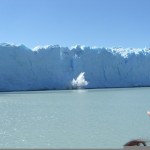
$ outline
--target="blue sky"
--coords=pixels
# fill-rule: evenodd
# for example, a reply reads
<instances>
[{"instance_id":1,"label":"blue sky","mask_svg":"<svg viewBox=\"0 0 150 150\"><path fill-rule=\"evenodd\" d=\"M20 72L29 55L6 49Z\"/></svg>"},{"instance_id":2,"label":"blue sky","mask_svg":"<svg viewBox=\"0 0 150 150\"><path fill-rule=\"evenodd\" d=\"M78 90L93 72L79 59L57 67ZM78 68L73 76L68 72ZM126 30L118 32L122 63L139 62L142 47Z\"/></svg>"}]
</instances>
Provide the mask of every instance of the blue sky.
<instances>
[{"instance_id":1,"label":"blue sky","mask_svg":"<svg viewBox=\"0 0 150 150\"><path fill-rule=\"evenodd\" d=\"M146 47L150 47L150 0L0 0L0 43L5 42L19 44L23 44L28 47L32 48L38 45L53 45L58 44L62 46L72 46L77 44L89 46L110 47L137 47L141 48Z\"/></svg>"}]
</instances>

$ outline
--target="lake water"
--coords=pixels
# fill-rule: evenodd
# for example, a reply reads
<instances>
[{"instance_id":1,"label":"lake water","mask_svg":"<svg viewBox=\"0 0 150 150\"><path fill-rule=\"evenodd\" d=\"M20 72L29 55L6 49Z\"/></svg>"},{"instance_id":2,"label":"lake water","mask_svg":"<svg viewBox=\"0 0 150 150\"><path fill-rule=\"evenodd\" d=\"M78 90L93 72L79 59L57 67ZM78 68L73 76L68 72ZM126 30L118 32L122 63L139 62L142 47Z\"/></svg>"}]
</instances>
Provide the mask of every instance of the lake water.
<instances>
[{"instance_id":1,"label":"lake water","mask_svg":"<svg viewBox=\"0 0 150 150\"><path fill-rule=\"evenodd\" d=\"M0 148L121 148L128 140L139 138L150 139L150 117L146 113L150 108L150 88L118 88L116 89L107 89L85 90L48 91L26 92L0 93Z\"/></svg>"}]
</instances>

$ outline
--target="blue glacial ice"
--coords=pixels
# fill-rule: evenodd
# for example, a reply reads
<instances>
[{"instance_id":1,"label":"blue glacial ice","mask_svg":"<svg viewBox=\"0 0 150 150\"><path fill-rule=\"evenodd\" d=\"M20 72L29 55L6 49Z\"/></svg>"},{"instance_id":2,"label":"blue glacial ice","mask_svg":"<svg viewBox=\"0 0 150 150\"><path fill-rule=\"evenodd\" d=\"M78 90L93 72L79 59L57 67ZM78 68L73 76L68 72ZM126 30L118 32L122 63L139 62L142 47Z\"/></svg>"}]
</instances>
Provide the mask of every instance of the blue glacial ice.
<instances>
[{"instance_id":1,"label":"blue glacial ice","mask_svg":"<svg viewBox=\"0 0 150 150\"><path fill-rule=\"evenodd\" d=\"M150 48L137 49L139 48L102 48L79 46L75 46L71 48L67 47L62 47L58 45L48 46L39 46L32 49L28 48L23 45L13 45L5 43L0 43L0 91L9 91L32 90L54 90L78 88L92 88L125 87L150 86Z\"/></svg>"}]
</instances>

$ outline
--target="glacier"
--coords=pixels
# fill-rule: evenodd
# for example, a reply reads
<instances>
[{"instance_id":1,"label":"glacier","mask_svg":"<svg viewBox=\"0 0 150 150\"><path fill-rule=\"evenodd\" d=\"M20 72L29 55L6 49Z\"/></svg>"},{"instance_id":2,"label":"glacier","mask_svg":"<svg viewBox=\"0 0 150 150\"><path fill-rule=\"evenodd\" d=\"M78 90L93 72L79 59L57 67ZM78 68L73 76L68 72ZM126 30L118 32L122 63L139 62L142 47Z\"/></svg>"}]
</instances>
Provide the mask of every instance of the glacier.
<instances>
[{"instance_id":1,"label":"glacier","mask_svg":"<svg viewBox=\"0 0 150 150\"><path fill-rule=\"evenodd\" d=\"M74 78L74 84L76 78L81 79L86 83L83 87L88 89L95 88L105 88L128 87L135 87L150 86L150 48L126 48L116 47L112 48L80 46L78 45L70 48L68 47L63 47L58 45L38 46L32 49L29 48L24 45L16 45L5 43L0 43L0 91L13 91L36 90L58 90L73 89L73 85L72 83ZM82 77L78 78L78 77L83 72Z\"/></svg>"}]
</instances>

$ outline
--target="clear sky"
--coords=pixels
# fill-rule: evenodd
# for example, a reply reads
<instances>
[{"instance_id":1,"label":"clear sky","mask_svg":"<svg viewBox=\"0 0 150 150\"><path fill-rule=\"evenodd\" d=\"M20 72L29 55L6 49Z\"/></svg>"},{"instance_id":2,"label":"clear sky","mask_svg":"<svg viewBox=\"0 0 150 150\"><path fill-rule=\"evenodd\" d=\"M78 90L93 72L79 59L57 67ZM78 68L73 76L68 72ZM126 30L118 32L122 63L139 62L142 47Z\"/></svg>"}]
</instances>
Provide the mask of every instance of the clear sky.
<instances>
[{"instance_id":1,"label":"clear sky","mask_svg":"<svg viewBox=\"0 0 150 150\"><path fill-rule=\"evenodd\" d=\"M0 0L0 43L5 42L19 44L23 44L28 47L32 48L38 45L53 45L58 44L62 46L72 46L77 44L89 46L110 47L137 47L141 48L146 47L150 47L150 0Z\"/></svg>"}]
</instances>

